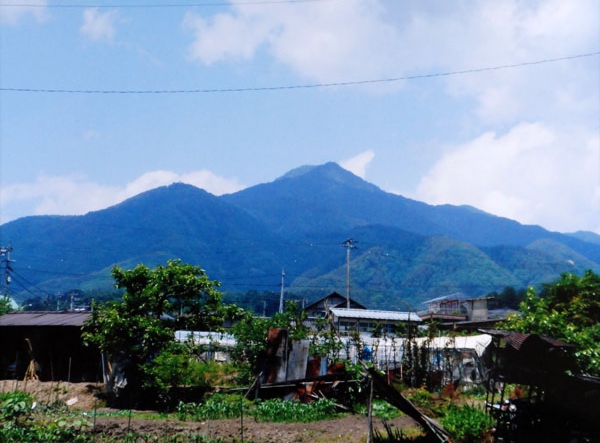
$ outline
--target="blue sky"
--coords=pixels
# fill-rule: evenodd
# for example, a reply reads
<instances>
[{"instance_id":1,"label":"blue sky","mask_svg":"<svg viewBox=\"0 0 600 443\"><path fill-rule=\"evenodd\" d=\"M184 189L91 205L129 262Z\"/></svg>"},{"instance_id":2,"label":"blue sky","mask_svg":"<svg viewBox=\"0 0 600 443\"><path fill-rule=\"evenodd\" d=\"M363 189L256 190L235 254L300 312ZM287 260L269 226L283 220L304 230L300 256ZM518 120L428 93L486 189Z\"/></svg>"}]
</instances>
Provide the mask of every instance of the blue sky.
<instances>
[{"instance_id":1,"label":"blue sky","mask_svg":"<svg viewBox=\"0 0 600 443\"><path fill-rule=\"evenodd\" d=\"M468 204L494 214L562 232L585 230L600 233L600 8L598 0L500 0L496 1L370 0L186 0L171 2L119 0L111 2L32 0L0 0L0 171L1 223L34 214L81 214L110 206L151 188L179 181L190 183L219 195L273 180L298 166L334 161L382 189L432 204Z\"/></svg>"}]
</instances>

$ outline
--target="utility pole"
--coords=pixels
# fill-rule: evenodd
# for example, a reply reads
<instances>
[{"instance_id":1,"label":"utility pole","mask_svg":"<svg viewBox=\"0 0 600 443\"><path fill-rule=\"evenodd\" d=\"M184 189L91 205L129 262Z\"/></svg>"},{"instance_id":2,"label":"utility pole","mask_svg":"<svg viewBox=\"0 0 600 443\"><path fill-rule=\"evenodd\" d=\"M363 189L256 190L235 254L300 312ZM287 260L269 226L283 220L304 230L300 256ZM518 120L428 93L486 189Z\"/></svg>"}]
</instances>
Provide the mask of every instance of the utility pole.
<instances>
[{"instance_id":1,"label":"utility pole","mask_svg":"<svg viewBox=\"0 0 600 443\"><path fill-rule=\"evenodd\" d=\"M280 314L283 313L284 307L284 300L283 302L284 294L284 281L285 273L283 269L282 268L281 277L281 282L280 295L279 312Z\"/></svg>"},{"instance_id":2,"label":"utility pole","mask_svg":"<svg viewBox=\"0 0 600 443\"><path fill-rule=\"evenodd\" d=\"M4 264L4 283L3 292L4 298L8 298L8 287L11 281L10 272L12 270L10 267L10 263L15 261L10 259L10 254L14 248L10 245L6 247L0 245L0 256Z\"/></svg>"},{"instance_id":3,"label":"utility pole","mask_svg":"<svg viewBox=\"0 0 600 443\"><path fill-rule=\"evenodd\" d=\"M349 238L341 244L347 249L346 256L347 277L346 292L347 305L346 308L350 310L350 250L356 248L355 243L357 243L353 238Z\"/></svg>"}]
</instances>

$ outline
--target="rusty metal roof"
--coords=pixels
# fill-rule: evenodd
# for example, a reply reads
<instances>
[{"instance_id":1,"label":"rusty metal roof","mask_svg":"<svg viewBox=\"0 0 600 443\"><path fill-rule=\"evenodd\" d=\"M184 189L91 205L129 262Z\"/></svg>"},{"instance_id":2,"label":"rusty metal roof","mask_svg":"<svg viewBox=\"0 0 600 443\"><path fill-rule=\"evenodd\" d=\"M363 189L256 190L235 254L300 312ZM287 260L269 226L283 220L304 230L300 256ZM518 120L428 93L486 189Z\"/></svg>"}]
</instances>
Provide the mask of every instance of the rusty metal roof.
<instances>
[{"instance_id":1,"label":"rusty metal roof","mask_svg":"<svg viewBox=\"0 0 600 443\"><path fill-rule=\"evenodd\" d=\"M76 312L71 311L67 312L61 311L31 311L29 312L15 312L6 314L0 317L0 327L29 326L29 327L52 326L67 326L82 327L85 321L92 313L88 311Z\"/></svg>"},{"instance_id":2,"label":"rusty metal roof","mask_svg":"<svg viewBox=\"0 0 600 443\"><path fill-rule=\"evenodd\" d=\"M516 350L520 350L526 342L530 342L534 340L544 343L547 348L565 348L574 347L574 345L564 342L542 334L528 334L511 331L480 329L480 331L502 339L510 346Z\"/></svg>"}]
</instances>

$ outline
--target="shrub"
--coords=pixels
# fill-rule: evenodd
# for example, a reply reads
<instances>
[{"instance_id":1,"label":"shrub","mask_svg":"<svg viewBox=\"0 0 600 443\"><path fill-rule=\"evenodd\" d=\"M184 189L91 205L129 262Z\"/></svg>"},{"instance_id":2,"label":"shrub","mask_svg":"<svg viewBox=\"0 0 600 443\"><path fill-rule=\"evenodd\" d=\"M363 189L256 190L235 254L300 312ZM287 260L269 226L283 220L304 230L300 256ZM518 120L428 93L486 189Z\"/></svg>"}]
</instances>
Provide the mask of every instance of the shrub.
<instances>
[{"instance_id":1,"label":"shrub","mask_svg":"<svg viewBox=\"0 0 600 443\"><path fill-rule=\"evenodd\" d=\"M482 408L478 408L467 404L462 406L450 405L441 421L442 426L458 441L465 443L475 443L481 440L485 434L491 427L491 419Z\"/></svg>"},{"instance_id":2,"label":"shrub","mask_svg":"<svg viewBox=\"0 0 600 443\"><path fill-rule=\"evenodd\" d=\"M270 422L308 422L324 420L336 416L336 410L335 401L328 399L320 399L314 402L308 403L301 403L294 401L288 401L277 399L262 401L257 401L251 413L257 421Z\"/></svg>"},{"instance_id":3,"label":"shrub","mask_svg":"<svg viewBox=\"0 0 600 443\"><path fill-rule=\"evenodd\" d=\"M16 422L18 420L27 417L31 412L31 408L33 403L33 399L29 394L22 392L17 391L13 392L0 394L0 417L4 421L12 421Z\"/></svg>"},{"instance_id":4,"label":"shrub","mask_svg":"<svg viewBox=\"0 0 600 443\"><path fill-rule=\"evenodd\" d=\"M176 409L176 414L179 419L184 421L189 418L195 421L202 420L211 420L235 418L240 416L242 411L245 413L249 412L251 402L242 396L238 395L215 394L203 403L186 403L180 402Z\"/></svg>"}]
</instances>

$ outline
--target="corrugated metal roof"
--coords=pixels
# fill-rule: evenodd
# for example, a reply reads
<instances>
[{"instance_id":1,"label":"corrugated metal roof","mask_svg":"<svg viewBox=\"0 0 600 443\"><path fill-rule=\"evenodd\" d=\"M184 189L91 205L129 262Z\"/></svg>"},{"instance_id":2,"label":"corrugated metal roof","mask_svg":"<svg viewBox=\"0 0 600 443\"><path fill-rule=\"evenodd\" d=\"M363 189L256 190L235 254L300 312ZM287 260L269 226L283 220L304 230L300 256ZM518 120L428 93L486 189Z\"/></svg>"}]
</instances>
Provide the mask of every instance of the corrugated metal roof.
<instances>
[{"instance_id":1,"label":"corrugated metal roof","mask_svg":"<svg viewBox=\"0 0 600 443\"><path fill-rule=\"evenodd\" d=\"M528 334L511 331L495 330L489 330L483 329L480 331L503 339L509 347L510 346L516 350L520 350L527 341L529 343L536 340L545 344L547 348L555 347L556 348L574 347L574 345L555 339L551 337L539 334Z\"/></svg>"},{"instance_id":2,"label":"corrugated metal roof","mask_svg":"<svg viewBox=\"0 0 600 443\"><path fill-rule=\"evenodd\" d=\"M10 313L0 316L0 327L5 326L69 326L82 327L85 321L92 313L88 311L80 312L61 312L53 311L35 312L22 312Z\"/></svg>"},{"instance_id":3,"label":"corrugated metal roof","mask_svg":"<svg viewBox=\"0 0 600 443\"><path fill-rule=\"evenodd\" d=\"M336 317L341 318L366 319L379 320L402 321L407 321L422 322L421 318L414 313L409 312L389 311L375 310L353 309L330 308L331 313Z\"/></svg>"}]
</instances>

